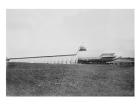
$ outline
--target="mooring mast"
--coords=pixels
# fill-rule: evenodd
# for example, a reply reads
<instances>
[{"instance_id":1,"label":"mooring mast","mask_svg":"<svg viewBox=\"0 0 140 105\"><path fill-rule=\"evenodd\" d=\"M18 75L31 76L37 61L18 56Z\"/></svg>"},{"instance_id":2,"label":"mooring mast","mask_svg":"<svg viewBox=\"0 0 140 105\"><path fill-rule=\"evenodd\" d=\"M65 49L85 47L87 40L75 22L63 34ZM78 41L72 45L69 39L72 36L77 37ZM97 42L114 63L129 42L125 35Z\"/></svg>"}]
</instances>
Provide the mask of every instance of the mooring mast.
<instances>
[{"instance_id":1,"label":"mooring mast","mask_svg":"<svg viewBox=\"0 0 140 105\"><path fill-rule=\"evenodd\" d=\"M77 65L78 61L78 53L82 51L87 51L87 50L84 46L80 45L78 48L78 49L75 54L75 57L76 61L75 61Z\"/></svg>"}]
</instances>

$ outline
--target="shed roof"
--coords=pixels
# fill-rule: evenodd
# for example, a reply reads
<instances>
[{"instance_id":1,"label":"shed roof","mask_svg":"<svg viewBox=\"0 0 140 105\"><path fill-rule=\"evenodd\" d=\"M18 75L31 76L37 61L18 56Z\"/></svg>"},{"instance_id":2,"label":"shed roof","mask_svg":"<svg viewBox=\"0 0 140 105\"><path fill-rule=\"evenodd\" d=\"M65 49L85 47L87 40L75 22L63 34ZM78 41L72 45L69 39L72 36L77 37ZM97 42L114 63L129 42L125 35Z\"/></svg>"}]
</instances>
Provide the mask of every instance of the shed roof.
<instances>
[{"instance_id":1,"label":"shed roof","mask_svg":"<svg viewBox=\"0 0 140 105\"><path fill-rule=\"evenodd\" d=\"M115 53L104 53L99 56L101 57L115 57Z\"/></svg>"}]
</instances>

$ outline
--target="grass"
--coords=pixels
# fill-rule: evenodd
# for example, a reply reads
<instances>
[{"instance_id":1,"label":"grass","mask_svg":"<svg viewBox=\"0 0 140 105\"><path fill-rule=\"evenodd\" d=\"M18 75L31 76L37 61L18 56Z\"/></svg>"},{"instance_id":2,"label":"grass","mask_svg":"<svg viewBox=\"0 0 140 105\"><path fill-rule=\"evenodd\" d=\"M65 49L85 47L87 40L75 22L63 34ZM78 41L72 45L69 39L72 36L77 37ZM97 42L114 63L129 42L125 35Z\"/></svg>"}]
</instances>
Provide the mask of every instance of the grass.
<instances>
[{"instance_id":1,"label":"grass","mask_svg":"<svg viewBox=\"0 0 140 105\"><path fill-rule=\"evenodd\" d=\"M20 63L9 63L7 64L6 77L6 95L9 96L134 96L134 67L122 67L110 65L95 65L89 64L91 65L85 64L72 65L60 64L40 64Z\"/></svg>"}]
</instances>

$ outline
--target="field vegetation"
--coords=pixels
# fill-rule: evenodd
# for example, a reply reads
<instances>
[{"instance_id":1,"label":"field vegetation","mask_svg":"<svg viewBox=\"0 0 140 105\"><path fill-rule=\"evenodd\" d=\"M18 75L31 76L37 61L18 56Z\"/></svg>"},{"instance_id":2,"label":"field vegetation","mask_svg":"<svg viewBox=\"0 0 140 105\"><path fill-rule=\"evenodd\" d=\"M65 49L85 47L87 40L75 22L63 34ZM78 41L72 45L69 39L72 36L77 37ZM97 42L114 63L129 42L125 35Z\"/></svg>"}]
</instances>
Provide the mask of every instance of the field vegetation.
<instances>
[{"instance_id":1,"label":"field vegetation","mask_svg":"<svg viewBox=\"0 0 140 105\"><path fill-rule=\"evenodd\" d=\"M134 67L122 66L123 67L113 65L109 65L83 64L75 64L71 65L63 64L45 64L17 63L7 63L6 78L6 92L7 96L134 96Z\"/></svg>"}]
</instances>

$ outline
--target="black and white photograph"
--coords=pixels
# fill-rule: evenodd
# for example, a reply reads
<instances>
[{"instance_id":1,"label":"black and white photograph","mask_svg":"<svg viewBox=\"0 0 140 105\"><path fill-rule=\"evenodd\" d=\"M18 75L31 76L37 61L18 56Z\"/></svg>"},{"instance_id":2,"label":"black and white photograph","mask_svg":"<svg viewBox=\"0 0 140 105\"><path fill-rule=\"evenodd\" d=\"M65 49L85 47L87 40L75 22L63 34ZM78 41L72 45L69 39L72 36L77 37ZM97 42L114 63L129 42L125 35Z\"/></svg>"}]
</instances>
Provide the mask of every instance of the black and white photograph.
<instances>
[{"instance_id":1,"label":"black and white photograph","mask_svg":"<svg viewBox=\"0 0 140 105\"><path fill-rule=\"evenodd\" d=\"M6 96L51 96L71 96L69 97L78 96L90 96L94 97L99 96L128 96L135 97L135 58L134 35L134 9L6 9L6 77Z\"/></svg>"}]
</instances>

